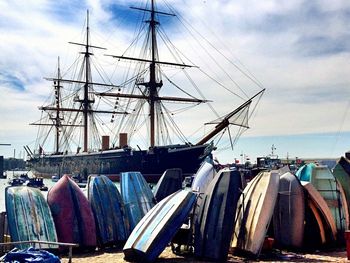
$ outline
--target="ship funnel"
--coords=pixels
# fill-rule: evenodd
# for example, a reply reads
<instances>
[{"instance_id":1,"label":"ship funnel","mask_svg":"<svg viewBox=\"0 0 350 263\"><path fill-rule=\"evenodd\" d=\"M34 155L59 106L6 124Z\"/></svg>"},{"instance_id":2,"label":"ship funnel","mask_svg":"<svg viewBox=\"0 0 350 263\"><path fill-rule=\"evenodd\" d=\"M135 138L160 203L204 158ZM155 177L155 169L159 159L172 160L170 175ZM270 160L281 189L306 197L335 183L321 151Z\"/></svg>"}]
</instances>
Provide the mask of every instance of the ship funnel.
<instances>
[{"instance_id":1,"label":"ship funnel","mask_svg":"<svg viewBox=\"0 0 350 263\"><path fill-rule=\"evenodd\" d=\"M109 136L102 136L102 150L104 151L109 149Z\"/></svg>"},{"instance_id":2,"label":"ship funnel","mask_svg":"<svg viewBox=\"0 0 350 263\"><path fill-rule=\"evenodd\" d=\"M128 146L128 140L127 135L129 134L125 133L120 133L119 136L119 147L122 148L126 146Z\"/></svg>"}]
</instances>

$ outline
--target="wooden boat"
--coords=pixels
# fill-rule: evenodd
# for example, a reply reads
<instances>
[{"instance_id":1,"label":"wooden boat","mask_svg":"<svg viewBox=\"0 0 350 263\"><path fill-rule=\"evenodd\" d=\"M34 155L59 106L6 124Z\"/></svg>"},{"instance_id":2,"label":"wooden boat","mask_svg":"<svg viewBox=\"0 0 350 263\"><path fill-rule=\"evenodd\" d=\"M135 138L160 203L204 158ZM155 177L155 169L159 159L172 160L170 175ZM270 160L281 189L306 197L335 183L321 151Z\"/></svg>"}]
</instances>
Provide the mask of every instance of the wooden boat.
<instances>
[{"instance_id":1,"label":"wooden boat","mask_svg":"<svg viewBox=\"0 0 350 263\"><path fill-rule=\"evenodd\" d=\"M88 183L88 200L90 201L96 224L97 239L98 243L102 246L118 244L127 240L129 228L124 209L124 205L120 194L115 184L107 177L103 175L98 176L89 176Z\"/></svg>"},{"instance_id":2,"label":"wooden boat","mask_svg":"<svg viewBox=\"0 0 350 263\"><path fill-rule=\"evenodd\" d=\"M213 163L207 159L206 158L203 162L195 175L194 179L192 183L192 190L201 193L205 193L205 191L209 184L213 179L215 177L216 173Z\"/></svg>"},{"instance_id":3,"label":"wooden boat","mask_svg":"<svg viewBox=\"0 0 350 263\"><path fill-rule=\"evenodd\" d=\"M74 181L69 176L65 175L48 191L47 200L53 216L59 242L72 243L77 243L81 247L96 247L96 230L94 216L89 202L82 191Z\"/></svg>"},{"instance_id":4,"label":"wooden boat","mask_svg":"<svg viewBox=\"0 0 350 263\"><path fill-rule=\"evenodd\" d=\"M350 205L350 165L349 160L343 157L342 156L336 165L333 169L333 174L338 181L339 183L342 187L344 191L345 198L347 202L348 209L348 213L350 213L350 209L349 211Z\"/></svg>"},{"instance_id":5,"label":"wooden boat","mask_svg":"<svg viewBox=\"0 0 350 263\"><path fill-rule=\"evenodd\" d=\"M129 222L129 227L130 233L138 223L149 210L154 206L156 202L151 189L144 178L140 172L127 172L121 174L121 181L120 185L121 189L121 195L124 203L125 209L126 214Z\"/></svg>"},{"instance_id":6,"label":"wooden boat","mask_svg":"<svg viewBox=\"0 0 350 263\"><path fill-rule=\"evenodd\" d=\"M285 172L280 178L278 196L273 217L273 221L274 237L277 244L281 247L301 248L303 246L305 211L305 203L304 190L298 178L293 174L289 172Z\"/></svg>"},{"instance_id":7,"label":"wooden boat","mask_svg":"<svg viewBox=\"0 0 350 263\"><path fill-rule=\"evenodd\" d=\"M203 197L203 199L199 208L199 214L195 215L194 252L196 257L218 261L222 261L226 260L233 231L236 212L236 208L237 202L241 193L242 184L240 172L236 170L223 169L219 172L209 185Z\"/></svg>"},{"instance_id":8,"label":"wooden boat","mask_svg":"<svg viewBox=\"0 0 350 263\"><path fill-rule=\"evenodd\" d=\"M342 192L341 186L337 182L335 178L327 166L321 165L311 164L307 164L299 169L297 175L299 175L299 179L302 181L306 181L311 182L324 199L330 209L335 220L337 229L342 237L344 235L340 233L343 233L349 224L349 214L346 201Z\"/></svg>"},{"instance_id":9,"label":"wooden boat","mask_svg":"<svg viewBox=\"0 0 350 263\"><path fill-rule=\"evenodd\" d=\"M171 194L177 191L182 189L182 180L183 182L182 170L177 168L173 168L175 169L168 169L165 171L160 179L153 189L154 196L157 202L161 201L162 199Z\"/></svg>"},{"instance_id":10,"label":"wooden boat","mask_svg":"<svg viewBox=\"0 0 350 263\"><path fill-rule=\"evenodd\" d=\"M332 232L330 231L327 232L328 236L326 236L326 230L330 230L330 228L327 228L327 224L326 220L321 212L318 208L317 205L313 199L309 198L306 193L306 200L307 200L305 208L305 218L304 237L304 241L305 247L311 247L318 248L322 245L326 244L327 241L334 240Z\"/></svg>"},{"instance_id":11,"label":"wooden boat","mask_svg":"<svg viewBox=\"0 0 350 263\"><path fill-rule=\"evenodd\" d=\"M326 241L326 233L322 233L328 229L330 241L336 240L337 232L336 224L333 216L331 211L326 202L322 196L310 182L300 181L307 193L308 206L312 209L315 216L320 225L320 229L323 242L324 244ZM321 220L325 223L320 224ZM316 207L319 213L316 213Z\"/></svg>"},{"instance_id":12,"label":"wooden boat","mask_svg":"<svg viewBox=\"0 0 350 263\"><path fill-rule=\"evenodd\" d=\"M123 250L125 256L125 260L129 261L146 262L152 262L158 257L184 222L191 210L195 202L196 196L194 193L184 190L180 190L165 198L151 209L142 219L133 230L124 247Z\"/></svg>"},{"instance_id":13,"label":"wooden boat","mask_svg":"<svg viewBox=\"0 0 350 263\"><path fill-rule=\"evenodd\" d=\"M7 187L5 191L5 200L9 231L11 237L11 241L24 241L35 240L57 242L57 236L54 221L47 203L40 190L24 186L15 186L13 187ZM40 248L58 248L54 245L36 244ZM22 249L29 246L29 244L18 246Z\"/></svg>"},{"instance_id":14,"label":"wooden boat","mask_svg":"<svg viewBox=\"0 0 350 263\"><path fill-rule=\"evenodd\" d=\"M270 172L262 172L250 181L244 190L237 204L236 217L236 223L232 239L231 246L234 252L242 251L254 256L258 256L262 247L273 213L278 194L279 180L279 175L277 171L272 171Z\"/></svg>"}]
</instances>

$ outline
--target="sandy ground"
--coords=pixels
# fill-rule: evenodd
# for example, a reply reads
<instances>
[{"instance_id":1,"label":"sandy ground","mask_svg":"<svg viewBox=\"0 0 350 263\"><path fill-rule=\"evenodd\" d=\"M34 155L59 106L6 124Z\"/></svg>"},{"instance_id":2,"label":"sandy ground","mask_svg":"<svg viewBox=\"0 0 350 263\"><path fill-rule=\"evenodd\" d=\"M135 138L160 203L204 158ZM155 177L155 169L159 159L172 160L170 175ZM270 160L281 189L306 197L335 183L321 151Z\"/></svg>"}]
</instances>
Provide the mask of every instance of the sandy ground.
<instances>
[{"instance_id":1,"label":"sandy ground","mask_svg":"<svg viewBox=\"0 0 350 263\"><path fill-rule=\"evenodd\" d=\"M348 262L345 248L328 251L318 251L308 254L297 254L292 252L280 251L275 250L261 255L259 259L248 259L229 255L227 263L228 262L277 262ZM121 249L107 249L105 250L82 254L73 252L73 258L72 262L81 263L102 263L109 262L113 263L126 262L123 258L124 256ZM205 263L210 261L199 261L190 256L185 257L174 255L169 247L165 249L156 262L171 263ZM63 257L61 262L67 263L69 258Z\"/></svg>"}]
</instances>

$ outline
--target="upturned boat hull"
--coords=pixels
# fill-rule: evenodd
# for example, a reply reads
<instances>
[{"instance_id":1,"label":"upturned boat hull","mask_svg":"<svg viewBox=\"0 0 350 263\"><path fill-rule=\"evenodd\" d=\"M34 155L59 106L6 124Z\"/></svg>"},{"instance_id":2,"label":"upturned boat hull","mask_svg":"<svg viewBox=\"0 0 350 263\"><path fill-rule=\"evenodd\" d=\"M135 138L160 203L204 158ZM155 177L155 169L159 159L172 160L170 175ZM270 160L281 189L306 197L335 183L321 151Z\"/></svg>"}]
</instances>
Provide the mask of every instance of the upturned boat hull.
<instances>
[{"instance_id":1,"label":"upturned boat hull","mask_svg":"<svg viewBox=\"0 0 350 263\"><path fill-rule=\"evenodd\" d=\"M319 192L326 202L331 211L336 223L336 226L339 233L339 237L343 237L343 233L347 228L349 224L349 217L347 204L344 192L341 186L337 181L327 166L318 165L312 164L307 164L299 169L297 175L301 181L307 181L311 183Z\"/></svg>"},{"instance_id":2,"label":"upturned boat hull","mask_svg":"<svg viewBox=\"0 0 350 263\"><path fill-rule=\"evenodd\" d=\"M236 223L232 239L231 246L235 252L242 251L254 256L258 256L262 247L273 213L277 198L279 183L279 174L275 171L270 172L262 172L255 177L245 188L237 204L236 219Z\"/></svg>"},{"instance_id":3,"label":"upturned boat hull","mask_svg":"<svg viewBox=\"0 0 350 263\"><path fill-rule=\"evenodd\" d=\"M194 204L196 197L194 193L183 190L180 190L165 198L150 210L137 225L131 234L124 247L123 250L126 260L140 262L153 262L164 249L181 226L190 212Z\"/></svg>"},{"instance_id":4,"label":"upturned boat hull","mask_svg":"<svg viewBox=\"0 0 350 263\"><path fill-rule=\"evenodd\" d=\"M154 196L157 202L161 201L163 199L173 193L177 191L182 189L182 184L183 178L181 169L173 168L175 169L167 169L153 189Z\"/></svg>"},{"instance_id":5,"label":"upturned boat hull","mask_svg":"<svg viewBox=\"0 0 350 263\"><path fill-rule=\"evenodd\" d=\"M94 216L89 202L82 191L76 183L65 174L50 190L48 193L47 200L53 216L59 242L72 243L77 243L81 247L96 247L96 230Z\"/></svg>"},{"instance_id":6,"label":"upturned boat hull","mask_svg":"<svg viewBox=\"0 0 350 263\"><path fill-rule=\"evenodd\" d=\"M54 223L48 204L39 189L37 189L25 186L15 186L6 188L5 199L9 230L11 237L11 241L26 241L35 240L57 242L57 237ZM37 244L41 248L58 248L54 245L51 245ZM20 245L18 246L23 249L30 246L30 244Z\"/></svg>"},{"instance_id":7,"label":"upturned boat hull","mask_svg":"<svg viewBox=\"0 0 350 263\"><path fill-rule=\"evenodd\" d=\"M124 209L124 205L120 194L115 184L105 176L101 175L102 176L90 176L88 182L88 199L90 202L95 217L97 237L98 243L103 246L119 244L126 241L128 236L128 230L129 228Z\"/></svg>"},{"instance_id":8,"label":"upturned boat hull","mask_svg":"<svg viewBox=\"0 0 350 263\"><path fill-rule=\"evenodd\" d=\"M153 194L149 186L143 177L141 173L137 172L122 173L120 188L121 186L121 194L124 204L127 217L129 224L129 231L131 232L143 217L155 204L155 199Z\"/></svg>"},{"instance_id":9,"label":"upturned boat hull","mask_svg":"<svg viewBox=\"0 0 350 263\"><path fill-rule=\"evenodd\" d=\"M206 192L203 197L201 196L198 198L203 198L200 203L199 214L194 217L196 218L195 227L194 252L196 257L209 259L217 261L221 261L226 260L234 226L237 202L241 193L242 185L240 171L221 170L219 173L209 185Z\"/></svg>"},{"instance_id":10,"label":"upturned boat hull","mask_svg":"<svg viewBox=\"0 0 350 263\"><path fill-rule=\"evenodd\" d=\"M303 244L304 232L305 208L305 200L303 187L297 177L291 173L289 172L283 174L280 178L278 198L275 208L273 218L274 236L277 244L281 247L302 248Z\"/></svg>"}]
</instances>

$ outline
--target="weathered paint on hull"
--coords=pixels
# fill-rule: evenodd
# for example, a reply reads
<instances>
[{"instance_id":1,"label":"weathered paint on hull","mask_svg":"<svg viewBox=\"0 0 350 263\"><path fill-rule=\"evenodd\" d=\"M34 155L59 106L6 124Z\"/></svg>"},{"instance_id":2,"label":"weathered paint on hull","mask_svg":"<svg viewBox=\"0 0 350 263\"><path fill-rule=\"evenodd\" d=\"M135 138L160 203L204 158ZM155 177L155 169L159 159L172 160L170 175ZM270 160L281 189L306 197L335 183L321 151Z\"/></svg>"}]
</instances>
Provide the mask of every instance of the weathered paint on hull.
<instances>
[{"instance_id":1,"label":"weathered paint on hull","mask_svg":"<svg viewBox=\"0 0 350 263\"><path fill-rule=\"evenodd\" d=\"M215 176L216 174L213 164L205 160L201 165L196 174L192 183L192 190L201 193L205 193L206 189Z\"/></svg>"},{"instance_id":2,"label":"weathered paint on hull","mask_svg":"<svg viewBox=\"0 0 350 263\"><path fill-rule=\"evenodd\" d=\"M304 232L305 208L305 203L304 190L298 178L290 172L286 172L280 178L278 197L273 217L274 236L276 242L280 247L293 248L302 248L303 244Z\"/></svg>"},{"instance_id":3,"label":"weathered paint on hull","mask_svg":"<svg viewBox=\"0 0 350 263\"><path fill-rule=\"evenodd\" d=\"M227 257L233 230L234 226L237 202L239 198L242 185L240 171L221 170L209 185L204 196L198 197L203 199L200 204L199 213L196 217L195 226L195 231L194 252L196 257L219 261L224 261Z\"/></svg>"},{"instance_id":4,"label":"weathered paint on hull","mask_svg":"<svg viewBox=\"0 0 350 263\"><path fill-rule=\"evenodd\" d=\"M157 202L161 201L163 199L173 193L177 191L182 189L182 184L183 178L181 169L173 168L175 169L168 169L165 171L160 179L153 189L154 196Z\"/></svg>"},{"instance_id":5,"label":"weathered paint on hull","mask_svg":"<svg viewBox=\"0 0 350 263\"><path fill-rule=\"evenodd\" d=\"M124 211L124 205L120 194L115 184L105 176L101 175L102 176L90 176L88 182L88 199L90 202L95 217L97 237L99 244L103 246L117 244L127 241L129 225Z\"/></svg>"},{"instance_id":6,"label":"weathered paint on hull","mask_svg":"<svg viewBox=\"0 0 350 263\"><path fill-rule=\"evenodd\" d=\"M340 187L337 182L334 176L331 172L327 166L311 164L307 164L299 169L298 172L300 171L299 176L300 181L306 181L311 182L314 187L318 190L330 209L335 220L337 229L341 237L349 224L349 218L347 204L343 197L341 193Z\"/></svg>"},{"instance_id":7,"label":"weathered paint on hull","mask_svg":"<svg viewBox=\"0 0 350 263\"><path fill-rule=\"evenodd\" d=\"M262 172L255 177L245 188L237 204L236 221L235 229L232 238L231 247L235 250L247 252L252 255L258 256L262 247L273 213L277 197L279 184L279 175L277 171L273 171L271 172Z\"/></svg>"},{"instance_id":8,"label":"weathered paint on hull","mask_svg":"<svg viewBox=\"0 0 350 263\"><path fill-rule=\"evenodd\" d=\"M129 227L130 233L138 223L143 217L155 204L155 200L152 192L149 186L143 177L141 173L137 172L128 172L126 173L122 173L121 181L120 185L121 189L121 194L124 204L126 213L129 223Z\"/></svg>"},{"instance_id":9,"label":"weathered paint on hull","mask_svg":"<svg viewBox=\"0 0 350 263\"><path fill-rule=\"evenodd\" d=\"M333 174L341 185L342 185L347 202L348 210L349 215L350 213L350 165L349 160L348 160L343 157L341 157L339 161L333 170ZM348 230L350 226L348 224Z\"/></svg>"},{"instance_id":10,"label":"weathered paint on hull","mask_svg":"<svg viewBox=\"0 0 350 263\"><path fill-rule=\"evenodd\" d=\"M44 241L57 242L57 238L55 226L48 204L39 189L23 186L6 187L5 199L7 216L9 224L8 224L12 242L13 241L18 241L39 240ZM51 245L40 245L36 245L41 248L57 248L57 246ZM24 248L29 247L29 244L25 245L19 245L20 248Z\"/></svg>"},{"instance_id":11,"label":"weathered paint on hull","mask_svg":"<svg viewBox=\"0 0 350 263\"><path fill-rule=\"evenodd\" d=\"M123 250L126 260L130 261L145 262L153 262L160 254L171 240L186 219L194 204L196 197L194 193L183 190L181 190L165 198L150 210L137 225L131 234L124 247Z\"/></svg>"},{"instance_id":12,"label":"weathered paint on hull","mask_svg":"<svg viewBox=\"0 0 350 263\"><path fill-rule=\"evenodd\" d=\"M337 232L336 224L333 216L331 211L326 202L322 196L313 185L309 182L301 181L301 183L306 191L307 193L308 199L310 199L310 205L315 207L318 209L320 216L322 216L323 220L325 223L324 227L325 231L328 231L328 236L325 237L329 239L325 241L331 242L336 240Z\"/></svg>"},{"instance_id":13,"label":"weathered paint on hull","mask_svg":"<svg viewBox=\"0 0 350 263\"><path fill-rule=\"evenodd\" d=\"M48 193L47 200L53 216L59 242L76 243L81 247L96 247L96 230L94 216L89 202L82 191L76 183L65 174L50 190Z\"/></svg>"}]
</instances>

